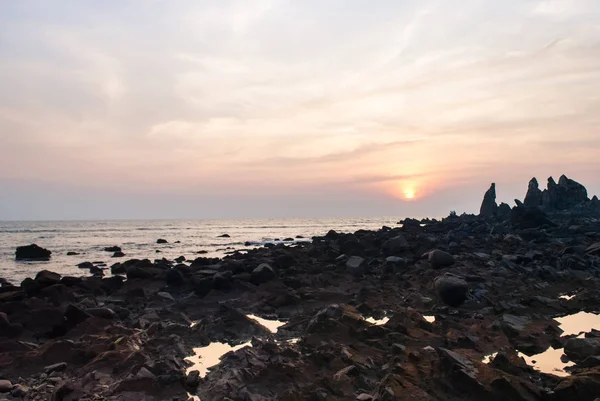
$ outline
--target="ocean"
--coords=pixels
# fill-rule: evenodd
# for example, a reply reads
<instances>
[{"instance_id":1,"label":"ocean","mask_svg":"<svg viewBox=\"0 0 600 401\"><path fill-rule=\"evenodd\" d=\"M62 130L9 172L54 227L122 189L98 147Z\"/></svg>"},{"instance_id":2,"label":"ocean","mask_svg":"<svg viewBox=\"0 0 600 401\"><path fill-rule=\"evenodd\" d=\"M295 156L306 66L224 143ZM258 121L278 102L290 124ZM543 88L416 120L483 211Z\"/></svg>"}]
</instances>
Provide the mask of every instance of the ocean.
<instances>
[{"instance_id":1,"label":"ocean","mask_svg":"<svg viewBox=\"0 0 600 401\"><path fill-rule=\"evenodd\" d=\"M231 251L261 246L267 242L276 242L290 237L297 241L306 241L316 235L324 235L331 229L341 232L354 232L360 229L378 229L385 225L393 228L401 218L397 217L379 217L375 218L255 219L207 220L128 220L106 221L54 221L0 222L0 277L18 285L24 278L33 276L39 271L45 269L65 275L87 275L88 271L77 268L77 264L85 261L106 263L109 268L113 263L134 258L158 259L163 258L172 259L183 256L191 260L199 256L222 257ZM50 261L15 261L16 247L33 243L53 252ZM121 247L126 257L113 258L111 252L106 252L103 248L116 245ZM158 238L168 240L167 244L156 244ZM76 252L80 255L68 256L66 252ZM219 237L227 233L229 238ZM206 250L206 255L197 253ZM246 242L251 242L252 246L246 246Z\"/></svg>"}]
</instances>

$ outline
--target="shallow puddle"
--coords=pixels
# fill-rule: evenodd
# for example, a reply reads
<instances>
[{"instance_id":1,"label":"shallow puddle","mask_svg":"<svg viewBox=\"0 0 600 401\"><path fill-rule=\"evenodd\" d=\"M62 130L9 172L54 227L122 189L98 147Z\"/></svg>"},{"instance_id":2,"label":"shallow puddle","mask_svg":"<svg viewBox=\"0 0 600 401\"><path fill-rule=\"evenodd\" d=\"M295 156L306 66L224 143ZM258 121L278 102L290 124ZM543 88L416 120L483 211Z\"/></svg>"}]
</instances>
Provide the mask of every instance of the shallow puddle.
<instances>
[{"instance_id":1,"label":"shallow puddle","mask_svg":"<svg viewBox=\"0 0 600 401\"><path fill-rule=\"evenodd\" d=\"M365 321L371 324L379 326L380 325L385 325L390 319L387 317L385 317L381 319L376 319L372 317L368 317L370 318L366 318Z\"/></svg>"},{"instance_id":2,"label":"shallow puddle","mask_svg":"<svg viewBox=\"0 0 600 401\"><path fill-rule=\"evenodd\" d=\"M576 296L574 295L562 295L558 297L560 298L558 299L570 300L574 298Z\"/></svg>"},{"instance_id":3,"label":"shallow puddle","mask_svg":"<svg viewBox=\"0 0 600 401\"><path fill-rule=\"evenodd\" d=\"M433 315L429 316L423 316L423 317L426 321L430 323L434 323L436 320L435 316L431 316Z\"/></svg>"},{"instance_id":4,"label":"shallow puddle","mask_svg":"<svg viewBox=\"0 0 600 401\"><path fill-rule=\"evenodd\" d=\"M563 369L569 366L573 366L574 362L569 362L565 363L561 361L561 357L564 353L564 349L554 349L551 347L544 352L540 354L529 356L519 352L518 355L524 359L528 365L532 366L537 370L541 372L561 377L567 376L570 374Z\"/></svg>"},{"instance_id":5,"label":"shallow puddle","mask_svg":"<svg viewBox=\"0 0 600 401\"><path fill-rule=\"evenodd\" d=\"M494 353L484 356L484 359L483 357L482 361L484 364L488 364L497 356L498 352L494 352Z\"/></svg>"},{"instance_id":6,"label":"shallow puddle","mask_svg":"<svg viewBox=\"0 0 600 401\"><path fill-rule=\"evenodd\" d=\"M224 343L216 342L204 347L194 348L194 355L184 359L194 364L186 369L186 374L194 370L199 370L201 378L205 377L209 369L219 364L223 355L231 351L236 351L247 346L252 346L250 342L234 346Z\"/></svg>"},{"instance_id":7,"label":"shallow puddle","mask_svg":"<svg viewBox=\"0 0 600 401\"><path fill-rule=\"evenodd\" d=\"M557 318L554 319L560 324L560 327L563 331L563 336L572 335L578 335L581 333L589 332L593 329L600 330L600 315L586 312L580 312L575 314Z\"/></svg>"},{"instance_id":8,"label":"shallow puddle","mask_svg":"<svg viewBox=\"0 0 600 401\"><path fill-rule=\"evenodd\" d=\"M277 320L269 320L261 318L255 315L250 314L245 316L253 320L254 320L264 327L268 329L273 334L277 333L279 327L280 327L286 324L285 322Z\"/></svg>"}]
</instances>

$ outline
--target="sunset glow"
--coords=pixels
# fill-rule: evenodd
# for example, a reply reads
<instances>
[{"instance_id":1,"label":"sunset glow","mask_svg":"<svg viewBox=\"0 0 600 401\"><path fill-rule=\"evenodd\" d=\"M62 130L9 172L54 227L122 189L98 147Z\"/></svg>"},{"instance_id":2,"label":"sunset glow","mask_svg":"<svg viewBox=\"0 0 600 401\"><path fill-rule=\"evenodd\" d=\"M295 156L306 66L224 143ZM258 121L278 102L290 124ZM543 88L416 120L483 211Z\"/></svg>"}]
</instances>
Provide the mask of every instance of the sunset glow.
<instances>
[{"instance_id":1,"label":"sunset glow","mask_svg":"<svg viewBox=\"0 0 600 401\"><path fill-rule=\"evenodd\" d=\"M76 2L76 7L37 1L0 1L0 156L0 219L124 217L327 216L389 215L397 213L428 215L454 210L478 212L481 193L493 181L498 183L498 200L510 202L523 195L523 183L536 176L543 181L550 175L567 174L586 184L590 193L600 192L600 122L598 22L600 2L551 0L469 0L464 2L432 1L325 2L313 0L149 1L127 0L115 2Z\"/></svg>"}]
</instances>

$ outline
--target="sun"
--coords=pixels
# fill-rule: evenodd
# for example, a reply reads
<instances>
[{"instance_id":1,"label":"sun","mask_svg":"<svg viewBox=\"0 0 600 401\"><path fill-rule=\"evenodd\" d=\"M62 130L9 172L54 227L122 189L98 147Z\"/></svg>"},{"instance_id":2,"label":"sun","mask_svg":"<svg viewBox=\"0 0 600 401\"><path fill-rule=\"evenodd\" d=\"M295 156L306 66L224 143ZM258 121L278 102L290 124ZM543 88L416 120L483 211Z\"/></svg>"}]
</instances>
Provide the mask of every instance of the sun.
<instances>
[{"instance_id":1,"label":"sun","mask_svg":"<svg viewBox=\"0 0 600 401\"><path fill-rule=\"evenodd\" d=\"M408 188L404 190L404 195L405 199L411 200L415 198L416 194L416 192L414 188Z\"/></svg>"}]
</instances>

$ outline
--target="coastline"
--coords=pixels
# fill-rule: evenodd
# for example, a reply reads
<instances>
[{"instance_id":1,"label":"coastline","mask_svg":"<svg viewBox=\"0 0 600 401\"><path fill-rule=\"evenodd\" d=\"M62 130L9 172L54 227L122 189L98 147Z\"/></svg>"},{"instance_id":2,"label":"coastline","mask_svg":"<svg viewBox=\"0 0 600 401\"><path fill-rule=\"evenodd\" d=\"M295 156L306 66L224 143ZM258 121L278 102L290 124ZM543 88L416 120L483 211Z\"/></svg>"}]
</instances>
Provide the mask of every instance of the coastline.
<instances>
[{"instance_id":1,"label":"coastline","mask_svg":"<svg viewBox=\"0 0 600 401\"><path fill-rule=\"evenodd\" d=\"M600 312L600 218L595 211L550 213L522 205L513 209L508 216L453 216L440 220L404 220L402 227L341 233L333 231L304 243L268 245L218 258L198 257L190 261L166 259L127 260L113 266L111 276L70 277L44 271L16 286L3 285L0 289L0 389L9 400L185 400L192 395L203 400L350 400L568 400L593 401L600 391L600 333L587 327L584 339L577 332L564 335L557 319L583 312ZM201 378L184 360L212 342L244 347L227 354ZM565 350L572 365L557 372L545 372L519 355L541 355L550 348ZM284 322L274 331L259 323L259 318Z\"/></svg>"}]
</instances>

